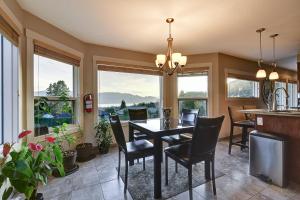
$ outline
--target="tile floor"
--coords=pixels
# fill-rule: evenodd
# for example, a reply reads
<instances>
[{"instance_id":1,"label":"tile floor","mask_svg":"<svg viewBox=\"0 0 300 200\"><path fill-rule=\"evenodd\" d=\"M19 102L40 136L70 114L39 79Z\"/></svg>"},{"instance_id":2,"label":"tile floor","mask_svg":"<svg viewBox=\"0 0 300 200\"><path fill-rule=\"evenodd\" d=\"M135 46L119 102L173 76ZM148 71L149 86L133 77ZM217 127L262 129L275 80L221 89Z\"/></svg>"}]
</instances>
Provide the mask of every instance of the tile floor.
<instances>
[{"instance_id":1,"label":"tile floor","mask_svg":"<svg viewBox=\"0 0 300 200\"><path fill-rule=\"evenodd\" d=\"M284 189L264 183L258 179L249 175L248 170L248 153L240 151L239 147L233 147L232 155L227 155L228 146L226 141L218 142L216 156L216 167L226 175L216 179L217 191L217 197L212 194L211 184L207 183L194 188L193 193L194 200L207 200L213 199L226 200L296 200L300 200L300 185L294 184L290 184L288 188ZM100 155L88 162L80 164L80 170L69 176L62 178L56 178L51 180L47 186L40 189L44 195L44 199L59 200L115 200L132 199L128 191L125 196L123 192L123 183L121 179L117 179L117 173L116 169L118 156L116 148L112 148L108 155ZM188 199L188 192L184 192L170 199L174 200Z\"/></svg>"}]
</instances>

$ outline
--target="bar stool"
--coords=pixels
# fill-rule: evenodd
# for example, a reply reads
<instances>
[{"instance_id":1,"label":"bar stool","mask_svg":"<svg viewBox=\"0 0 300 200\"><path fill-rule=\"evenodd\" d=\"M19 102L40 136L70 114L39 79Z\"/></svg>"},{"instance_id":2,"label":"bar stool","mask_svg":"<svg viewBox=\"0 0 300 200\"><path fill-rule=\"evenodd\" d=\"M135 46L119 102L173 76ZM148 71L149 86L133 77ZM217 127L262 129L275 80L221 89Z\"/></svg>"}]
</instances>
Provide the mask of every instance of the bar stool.
<instances>
[{"instance_id":1,"label":"bar stool","mask_svg":"<svg viewBox=\"0 0 300 200\"><path fill-rule=\"evenodd\" d=\"M250 128L254 128L255 126L255 122L250 120L247 120L246 115L240 112L241 109L242 111L244 107L242 106L229 106L228 109L231 125L230 135L229 140L229 147L228 154L231 154L231 149L232 145L240 146L242 151L244 148L248 148L247 144L248 138L248 129ZM242 128L242 137L240 141L233 141L234 128L236 127L238 127Z\"/></svg>"}]
</instances>

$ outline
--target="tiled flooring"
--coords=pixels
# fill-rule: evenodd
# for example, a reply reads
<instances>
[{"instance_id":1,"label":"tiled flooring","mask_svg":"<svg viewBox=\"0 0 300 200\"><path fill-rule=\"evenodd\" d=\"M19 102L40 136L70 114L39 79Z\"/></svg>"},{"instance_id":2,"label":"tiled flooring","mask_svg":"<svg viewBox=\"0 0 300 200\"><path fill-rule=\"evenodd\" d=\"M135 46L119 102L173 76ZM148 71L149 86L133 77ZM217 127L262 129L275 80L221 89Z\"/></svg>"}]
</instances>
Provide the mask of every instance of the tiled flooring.
<instances>
[{"instance_id":1,"label":"tiled flooring","mask_svg":"<svg viewBox=\"0 0 300 200\"><path fill-rule=\"evenodd\" d=\"M240 151L239 147L233 147L232 155L227 154L228 147L227 142L219 142L217 146L216 161L216 168L226 174L216 180L217 190L217 196L213 197L211 184L207 183L194 188L193 193L194 199L199 200L219 199L222 200L286 200L300 200L300 185L290 184L288 188L284 189L264 183L258 179L253 177L248 174L248 153ZM44 195L44 199L59 200L57 199L66 200L113 200L132 199L128 191L124 197L123 188L123 183L121 179L117 179L117 173L116 169L117 163L117 149L113 147L108 155L100 155L88 162L80 164L80 168L78 172L64 178L56 178L50 181L48 185L40 190ZM188 192L185 192L171 198L173 200L182 199L188 199Z\"/></svg>"}]
</instances>

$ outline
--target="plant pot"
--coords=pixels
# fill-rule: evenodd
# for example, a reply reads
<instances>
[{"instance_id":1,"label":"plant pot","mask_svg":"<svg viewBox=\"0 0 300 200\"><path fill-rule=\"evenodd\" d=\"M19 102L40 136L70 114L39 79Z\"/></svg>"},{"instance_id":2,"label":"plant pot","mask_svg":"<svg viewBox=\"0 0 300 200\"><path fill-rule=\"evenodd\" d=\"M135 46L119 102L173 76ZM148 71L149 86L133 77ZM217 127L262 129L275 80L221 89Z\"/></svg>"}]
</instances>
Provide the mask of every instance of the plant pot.
<instances>
[{"instance_id":1,"label":"plant pot","mask_svg":"<svg viewBox=\"0 0 300 200\"><path fill-rule=\"evenodd\" d=\"M79 162L83 162L88 161L94 158L95 158L94 149L92 143L81 143L76 146L77 156L77 161Z\"/></svg>"},{"instance_id":2,"label":"plant pot","mask_svg":"<svg viewBox=\"0 0 300 200\"><path fill-rule=\"evenodd\" d=\"M77 151L75 150L69 150L64 152L63 153L64 157L63 158L63 163L66 174L69 171L74 169L75 164L77 155Z\"/></svg>"},{"instance_id":3,"label":"plant pot","mask_svg":"<svg viewBox=\"0 0 300 200\"><path fill-rule=\"evenodd\" d=\"M37 190L34 190L30 199L28 200L44 200L43 195L43 193L37 193Z\"/></svg>"},{"instance_id":4,"label":"plant pot","mask_svg":"<svg viewBox=\"0 0 300 200\"><path fill-rule=\"evenodd\" d=\"M105 145L107 146L102 146L98 147L100 154L106 154L110 151L109 150L110 145Z\"/></svg>"}]
</instances>

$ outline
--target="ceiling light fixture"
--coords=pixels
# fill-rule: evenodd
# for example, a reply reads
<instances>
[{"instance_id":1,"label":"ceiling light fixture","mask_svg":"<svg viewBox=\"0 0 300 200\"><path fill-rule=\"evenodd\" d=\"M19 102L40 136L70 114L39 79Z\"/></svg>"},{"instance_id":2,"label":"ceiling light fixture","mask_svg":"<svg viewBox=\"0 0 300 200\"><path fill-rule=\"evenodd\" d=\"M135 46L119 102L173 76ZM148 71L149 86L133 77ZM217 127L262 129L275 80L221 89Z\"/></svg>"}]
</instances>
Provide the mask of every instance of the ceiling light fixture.
<instances>
[{"instance_id":1,"label":"ceiling light fixture","mask_svg":"<svg viewBox=\"0 0 300 200\"><path fill-rule=\"evenodd\" d=\"M279 34L274 34L270 36L273 40L273 64L272 62L273 71L270 73L269 78L271 80L275 80L279 79L279 76L276 70L277 65L276 61L275 50L275 39L278 35Z\"/></svg>"},{"instance_id":2,"label":"ceiling light fixture","mask_svg":"<svg viewBox=\"0 0 300 200\"><path fill-rule=\"evenodd\" d=\"M262 57L261 37L261 33L266 30L264 29L266 28L261 28L255 31L258 33L259 33L260 37L260 58L258 60L258 68L259 68L256 74L256 78L266 78L266 71L262 68L261 63L263 62Z\"/></svg>"},{"instance_id":3,"label":"ceiling light fixture","mask_svg":"<svg viewBox=\"0 0 300 200\"><path fill-rule=\"evenodd\" d=\"M168 47L166 55L162 54L157 54L155 62L157 67L160 68L161 71L163 71L169 75L171 75L175 72L176 68L178 71L182 71L182 66L183 68L186 64L187 60L187 56L182 56L182 54L180 53L173 53L173 39L171 35L171 23L175 21L174 20L173 18L167 18L166 21L169 25L169 36L167 40L168 44Z\"/></svg>"}]
</instances>

